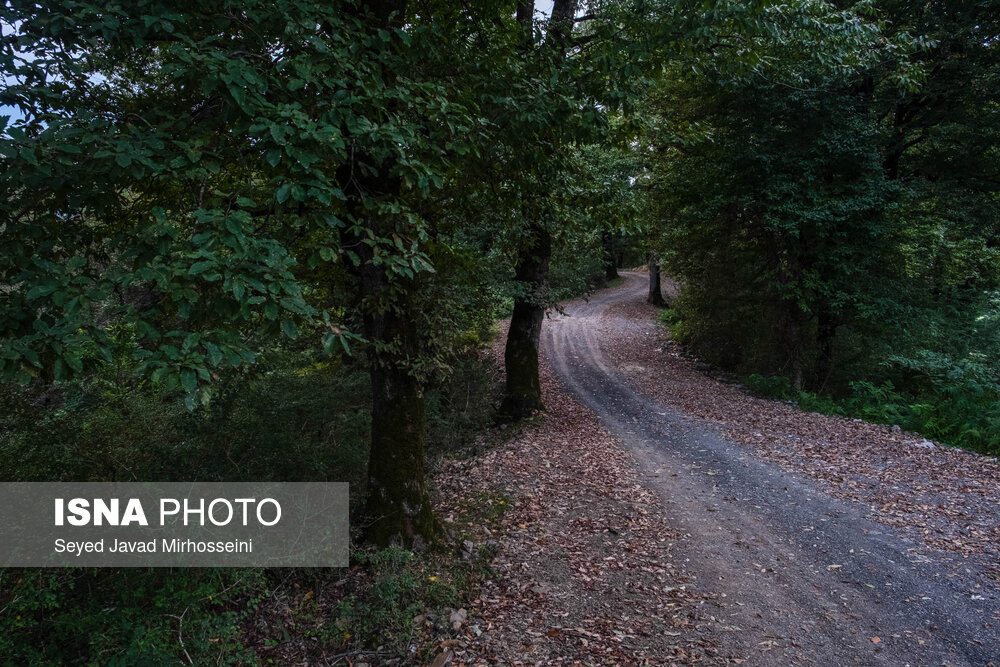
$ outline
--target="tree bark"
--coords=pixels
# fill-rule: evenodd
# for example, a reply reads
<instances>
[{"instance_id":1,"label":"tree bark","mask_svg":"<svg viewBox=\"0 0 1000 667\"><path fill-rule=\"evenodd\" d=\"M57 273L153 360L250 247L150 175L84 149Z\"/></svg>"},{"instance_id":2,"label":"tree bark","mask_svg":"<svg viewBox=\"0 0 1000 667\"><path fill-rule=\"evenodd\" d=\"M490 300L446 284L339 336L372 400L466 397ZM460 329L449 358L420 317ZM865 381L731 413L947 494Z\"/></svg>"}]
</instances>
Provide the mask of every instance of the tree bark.
<instances>
[{"instance_id":1,"label":"tree bark","mask_svg":"<svg viewBox=\"0 0 1000 667\"><path fill-rule=\"evenodd\" d=\"M397 545L406 548L421 548L434 540L439 530L425 485L424 456L426 413L422 387L411 371L413 360L419 355L419 333L415 324L413 294L418 287L414 279L390 278L383 263L376 264L373 248L365 242L365 231L344 237L345 245L355 248L360 262L353 272L359 283L359 305L362 315L364 334L369 344L367 349L372 395L372 416L365 513L370 522L365 529L365 540L381 546ZM395 166L389 161L377 163L368 155L357 153L343 169L339 179L346 195L348 210L363 229L374 231L376 237L387 237L396 231L398 221L390 214L374 215L366 205L366 196L399 196L401 186L397 179L387 178ZM403 24L406 0L381 0L366 6L373 20L372 31Z\"/></svg>"},{"instance_id":2,"label":"tree bark","mask_svg":"<svg viewBox=\"0 0 1000 667\"><path fill-rule=\"evenodd\" d=\"M821 393L835 370L835 344L838 325L837 319L828 313L820 313L817 322L817 341L819 350L819 364L818 368L816 390Z\"/></svg>"},{"instance_id":3,"label":"tree bark","mask_svg":"<svg viewBox=\"0 0 1000 667\"><path fill-rule=\"evenodd\" d=\"M419 333L415 324L413 296L418 287L413 279L389 279L383 264L373 264L374 248L362 242L361 236L345 235L342 242L356 248L360 262L352 271L359 283L358 298L367 350L372 398L372 412L365 512L369 522L364 531L365 540L377 545L421 549L437 537L439 529L425 485L424 454L426 423L426 410L421 384L411 371L412 362L419 354ZM385 235L394 224L392 219L381 219L365 213L361 192L391 192L395 186L370 177L355 177L355 188L344 188L352 214L365 221L364 228L376 230L376 235Z\"/></svg>"},{"instance_id":4,"label":"tree bark","mask_svg":"<svg viewBox=\"0 0 1000 667\"><path fill-rule=\"evenodd\" d=\"M416 380L401 369L389 366L371 369L373 404L367 499L365 513L371 522L365 529L365 540L384 547L391 545L420 550L435 539L439 529L424 483L424 460L425 408L423 395Z\"/></svg>"},{"instance_id":5,"label":"tree bark","mask_svg":"<svg viewBox=\"0 0 1000 667\"><path fill-rule=\"evenodd\" d=\"M518 0L516 7L516 20L525 33L525 41L530 44L532 27L534 14L534 4L533 0Z\"/></svg>"},{"instance_id":6,"label":"tree bark","mask_svg":"<svg viewBox=\"0 0 1000 667\"><path fill-rule=\"evenodd\" d=\"M601 234L604 264L605 278L608 282L619 278L617 267L617 257L614 248L614 239L611 231L603 230Z\"/></svg>"},{"instance_id":7,"label":"tree bark","mask_svg":"<svg viewBox=\"0 0 1000 667\"><path fill-rule=\"evenodd\" d=\"M551 253L551 234L544 224L532 221L529 225L524 246L520 249L515 269L515 280L519 287L515 300L505 351L506 388L501 410L502 415L515 420L522 419L543 408L539 375L539 340L547 299L548 276ZM565 55L577 5L576 0L555 0L549 21L546 47L555 48L556 62L561 62ZM518 2L515 16L523 29L530 26L529 18L534 8L534 2ZM530 45L530 33L525 29L526 45Z\"/></svg>"},{"instance_id":8,"label":"tree bark","mask_svg":"<svg viewBox=\"0 0 1000 667\"><path fill-rule=\"evenodd\" d=\"M665 302L662 295L661 286L660 266L657 258L655 254L650 253L648 259L649 281L649 291L647 301L650 304L657 306L664 306Z\"/></svg>"},{"instance_id":9,"label":"tree bark","mask_svg":"<svg viewBox=\"0 0 1000 667\"><path fill-rule=\"evenodd\" d=\"M415 352L417 333L410 313L412 306L405 304L400 308L365 316L365 334L369 341L394 344L400 351L393 353L380 353L373 348L369 352L372 399L372 416L366 514L371 522L364 533L367 541L384 546L392 545L421 549L437 535L438 527L425 486L424 453L426 422L425 402L420 384L405 365L406 358ZM363 268L362 294L375 295L384 288L385 278L383 269L368 264ZM415 288L408 285L404 293Z\"/></svg>"},{"instance_id":10,"label":"tree bark","mask_svg":"<svg viewBox=\"0 0 1000 667\"><path fill-rule=\"evenodd\" d=\"M560 57L564 57L566 44L573 27L573 22L578 6L578 0L554 0L549 22L549 33L552 38L553 42L560 51Z\"/></svg>"},{"instance_id":11,"label":"tree bark","mask_svg":"<svg viewBox=\"0 0 1000 667\"><path fill-rule=\"evenodd\" d=\"M798 317L794 313L787 322L785 330L787 359L787 366L794 388L802 391L804 375L804 347L802 335L802 327Z\"/></svg>"},{"instance_id":12,"label":"tree bark","mask_svg":"<svg viewBox=\"0 0 1000 667\"><path fill-rule=\"evenodd\" d=\"M535 411L543 409L539 376L539 363L538 358L540 334L544 316L551 249L551 234L542 224L532 224L526 247L522 249L515 271L515 279L519 286L505 348L506 391L501 413L515 420L527 417Z\"/></svg>"}]
</instances>

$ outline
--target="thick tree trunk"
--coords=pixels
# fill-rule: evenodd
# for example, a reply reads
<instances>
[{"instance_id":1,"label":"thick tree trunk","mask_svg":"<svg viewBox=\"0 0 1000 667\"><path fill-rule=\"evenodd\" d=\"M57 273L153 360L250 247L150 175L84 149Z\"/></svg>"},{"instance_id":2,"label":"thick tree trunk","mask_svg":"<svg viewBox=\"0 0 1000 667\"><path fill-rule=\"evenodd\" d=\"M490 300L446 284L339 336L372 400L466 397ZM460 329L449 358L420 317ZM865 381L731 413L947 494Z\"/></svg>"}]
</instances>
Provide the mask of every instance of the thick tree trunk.
<instances>
[{"instance_id":1,"label":"thick tree trunk","mask_svg":"<svg viewBox=\"0 0 1000 667\"><path fill-rule=\"evenodd\" d=\"M549 231L540 225L532 225L527 246L522 249L516 268L515 277L520 289L515 302L505 349L506 389L501 414L513 419L521 419L542 408L538 355L540 334L545 310L546 291L551 253L551 239Z\"/></svg>"},{"instance_id":2,"label":"thick tree trunk","mask_svg":"<svg viewBox=\"0 0 1000 667\"><path fill-rule=\"evenodd\" d=\"M648 258L649 282L649 289L647 302L656 306L663 306L665 303L662 295L661 286L660 268L656 255L651 253Z\"/></svg>"},{"instance_id":3,"label":"thick tree trunk","mask_svg":"<svg viewBox=\"0 0 1000 667\"><path fill-rule=\"evenodd\" d=\"M426 413L421 385L411 373L409 364L418 352L418 338L410 295L418 287L409 280L410 284L395 290L393 307L389 309L372 306L363 315L365 336L370 344L368 352L372 398L371 440L367 480L368 484L365 513L370 522L365 530L365 540L381 546L393 545L420 549L436 537L438 527L425 486L424 455ZM357 243L362 263L356 272L360 279L360 296L362 304L377 303L389 284L383 265L373 265L373 250L365 244ZM379 227L379 221L370 220L369 227Z\"/></svg>"},{"instance_id":4,"label":"thick tree trunk","mask_svg":"<svg viewBox=\"0 0 1000 667\"><path fill-rule=\"evenodd\" d=\"M373 402L365 513L370 522L365 529L365 540L381 546L396 545L406 548L419 548L434 540L439 530L425 486L424 447L426 414L423 393L419 382L411 373L412 362L420 352L412 296L417 287L415 280L389 279L384 264L375 264L374 249L365 242L366 232L360 231L343 239L344 245L355 248L360 260L353 272L359 283L358 302L362 315L365 336L369 343L367 351ZM339 175L351 215L364 229L373 231L377 237L387 237L397 230L397 221L390 215L374 215L364 201L366 197L400 194L400 182L386 178L393 166L390 161L376 163L369 155L355 154ZM373 31L400 24L405 20L406 0L380 0L361 6L361 18L374 18ZM393 75L387 72L384 76L390 84ZM370 169L359 168L365 162Z\"/></svg>"},{"instance_id":5,"label":"thick tree trunk","mask_svg":"<svg viewBox=\"0 0 1000 667\"><path fill-rule=\"evenodd\" d=\"M363 315L364 334L369 343L367 352L372 394L371 438L367 480L367 495L364 513L370 522L365 529L365 540L381 546L395 545L410 549L423 548L437 536L438 527L425 485L424 456L426 413L421 385L410 372L410 363L418 353L418 335L410 296L417 287L412 281L394 290L392 308L376 306L390 285L383 266L373 264L373 249L356 238L349 243L357 248L361 263L354 272L360 283L359 298ZM367 227L377 229L389 222L368 217ZM358 206L357 199L348 202Z\"/></svg>"},{"instance_id":6,"label":"thick tree trunk","mask_svg":"<svg viewBox=\"0 0 1000 667\"><path fill-rule=\"evenodd\" d=\"M424 398L418 382L404 369L390 364L373 366L371 370L372 410L371 444L368 475L368 492L365 510L370 522L365 531L367 541L384 546L393 545L416 549L422 548L436 536L438 527L424 483L424 440L426 417Z\"/></svg>"}]
</instances>

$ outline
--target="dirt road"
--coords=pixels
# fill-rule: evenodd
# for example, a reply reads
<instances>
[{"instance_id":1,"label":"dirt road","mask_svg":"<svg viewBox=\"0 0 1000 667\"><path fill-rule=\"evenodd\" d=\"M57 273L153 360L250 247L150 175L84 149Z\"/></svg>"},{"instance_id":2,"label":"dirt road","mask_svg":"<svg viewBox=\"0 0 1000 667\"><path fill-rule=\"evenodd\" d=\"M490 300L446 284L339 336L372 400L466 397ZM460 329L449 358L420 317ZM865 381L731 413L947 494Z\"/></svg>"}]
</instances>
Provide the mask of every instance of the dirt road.
<instances>
[{"instance_id":1,"label":"dirt road","mask_svg":"<svg viewBox=\"0 0 1000 667\"><path fill-rule=\"evenodd\" d=\"M683 534L673 551L702 591L713 594L715 632L728 656L755 665L979 665L1000 664L1000 601L979 560L928 548L901 530L871 520L869 506L830 495L815 479L754 455L754 449L728 439L717 424L685 413L638 390L626 377L637 370L615 366L613 349L632 334L634 324L613 314L614 305L644 299L646 274L626 274L623 286L567 307L565 315L553 314L543 329L543 354L567 388L629 447L644 471L644 484L664 502L669 530Z\"/></svg>"}]
</instances>

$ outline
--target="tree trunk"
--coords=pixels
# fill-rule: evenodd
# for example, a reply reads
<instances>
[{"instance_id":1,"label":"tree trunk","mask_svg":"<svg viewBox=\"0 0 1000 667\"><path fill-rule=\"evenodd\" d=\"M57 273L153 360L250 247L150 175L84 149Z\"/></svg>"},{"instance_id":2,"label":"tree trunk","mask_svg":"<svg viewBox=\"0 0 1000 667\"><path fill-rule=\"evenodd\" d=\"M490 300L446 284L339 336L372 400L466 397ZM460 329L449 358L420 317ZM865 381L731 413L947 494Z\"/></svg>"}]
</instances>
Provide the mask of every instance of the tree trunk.
<instances>
[{"instance_id":1,"label":"tree trunk","mask_svg":"<svg viewBox=\"0 0 1000 667\"><path fill-rule=\"evenodd\" d=\"M661 289L660 267L656 255L651 253L648 258L649 282L649 291L647 301L650 305L661 306L665 305Z\"/></svg>"},{"instance_id":2,"label":"tree trunk","mask_svg":"<svg viewBox=\"0 0 1000 667\"><path fill-rule=\"evenodd\" d=\"M518 0L516 7L516 20L525 33L524 37L527 44L531 43L532 37L531 33L533 24L534 12L534 4L533 0Z\"/></svg>"},{"instance_id":3,"label":"tree trunk","mask_svg":"<svg viewBox=\"0 0 1000 667\"><path fill-rule=\"evenodd\" d=\"M419 381L411 374L410 363L420 352L411 296L418 287L413 280L407 280L405 285L390 284L383 265L373 265L374 250L355 236L347 242L357 248L361 264L352 271L359 280L359 301L362 311L364 335L369 342L367 353L372 394L372 414L365 514L371 522L365 529L365 540L381 546L395 545L410 549L419 549L432 542L439 532L425 484L424 455L426 413L423 393ZM366 228L383 229L390 221L367 217ZM393 288L391 308L381 303L389 288ZM362 214L360 201L352 196L347 204Z\"/></svg>"},{"instance_id":4,"label":"tree trunk","mask_svg":"<svg viewBox=\"0 0 1000 667\"><path fill-rule=\"evenodd\" d=\"M543 408L539 375L539 340L547 299L548 276L551 253L551 234L543 224L534 221L529 225L525 244L520 250L515 269L515 280L519 287L515 300L505 351L506 389L500 414L515 420L522 419ZM546 41L555 51L557 67L565 57L568 38L571 33L577 4L577 0L554 0L550 16ZM518 1L516 17L524 30L526 47L531 45L530 20L535 4L530 1Z\"/></svg>"},{"instance_id":5,"label":"tree trunk","mask_svg":"<svg viewBox=\"0 0 1000 667\"><path fill-rule=\"evenodd\" d=\"M522 249L515 271L515 278L520 288L516 297L505 349L506 389L501 414L516 420L529 416L534 411L543 409L539 376L539 342L546 302L546 292L551 252L551 237L549 231L541 225L533 224L529 233L528 245Z\"/></svg>"},{"instance_id":6,"label":"tree trunk","mask_svg":"<svg viewBox=\"0 0 1000 667\"><path fill-rule=\"evenodd\" d=\"M604 230L601 235L605 274L605 278L608 282L619 278L617 267L617 257L614 248L614 240L613 235L610 231Z\"/></svg>"},{"instance_id":7,"label":"tree trunk","mask_svg":"<svg viewBox=\"0 0 1000 667\"><path fill-rule=\"evenodd\" d=\"M351 244L357 247L361 263L354 271L360 282L359 298L363 314L364 335L369 342L367 351L372 395L372 414L365 514L371 522L365 529L365 540L378 545L418 549L433 541L439 529L425 486L424 455L426 412L422 388L411 372L410 363L420 353L411 296L418 287L413 280L406 280L406 285L390 284L383 265L375 266L373 249L357 239ZM383 230L389 221L368 217L366 227ZM394 287L391 308L380 304L386 291ZM359 204L351 198L349 205Z\"/></svg>"},{"instance_id":8,"label":"tree trunk","mask_svg":"<svg viewBox=\"0 0 1000 667\"><path fill-rule=\"evenodd\" d=\"M790 318L785 328L787 359L787 366L794 388L798 390L802 390L804 372L803 368L804 356L802 333L802 327L798 317L794 313Z\"/></svg>"},{"instance_id":9,"label":"tree trunk","mask_svg":"<svg viewBox=\"0 0 1000 667\"><path fill-rule=\"evenodd\" d=\"M365 512L371 522L365 530L366 541L383 546L394 545L412 549L421 549L437 535L438 527L425 486L424 455L426 415L424 398L419 383L405 368L390 364L374 364L371 369L372 407L371 444L368 474L368 491ZM406 324L401 322L390 323L386 320L398 320L395 316L382 315L377 318L385 325Z\"/></svg>"},{"instance_id":10,"label":"tree trunk","mask_svg":"<svg viewBox=\"0 0 1000 667\"><path fill-rule=\"evenodd\" d=\"M819 357L816 391L822 392L833 373L835 365L835 344L838 322L833 316L827 313L819 313L817 328L817 338Z\"/></svg>"},{"instance_id":11,"label":"tree trunk","mask_svg":"<svg viewBox=\"0 0 1000 667\"><path fill-rule=\"evenodd\" d=\"M364 333L369 344L367 350L373 403L365 512L371 523L365 528L365 540L381 546L395 545L407 548L419 548L434 540L439 530L425 486L424 455L426 413L422 388L411 372L412 363L419 353L419 333L415 324L413 295L418 286L414 279L390 279L383 264L376 265L373 248L367 243L365 230L354 234L344 233L343 246L356 248L360 263L352 270L359 283L358 303L362 314ZM398 221L390 214L374 214L366 204L365 197L398 196L401 188L399 180L386 178L393 166L390 159L378 164L370 155L353 153L350 163L343 166L339 175L351 216L378 237L388 237L396 231ZM372 32L403 23L406 0L380 0L361 6L360 18L373 17ZM391 83L394 75L386 71L386 82ZM397 35L394 46L401 49Z\"/></svg>"}]
</instances>

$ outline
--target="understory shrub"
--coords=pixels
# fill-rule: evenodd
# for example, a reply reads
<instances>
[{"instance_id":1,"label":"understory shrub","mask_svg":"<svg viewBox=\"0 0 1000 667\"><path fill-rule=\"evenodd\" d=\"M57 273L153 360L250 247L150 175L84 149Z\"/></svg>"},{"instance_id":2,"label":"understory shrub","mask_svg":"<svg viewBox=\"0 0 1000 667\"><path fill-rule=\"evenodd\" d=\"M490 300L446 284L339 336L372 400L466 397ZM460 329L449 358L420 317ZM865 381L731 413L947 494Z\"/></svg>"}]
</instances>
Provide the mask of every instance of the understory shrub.
<instances>
[{"instance_id":1,"label":"understory shrub","mask_svg":"<svg viewBox=\"0 0 1000 667\"><path fill-rule=\"evenodd\" d=\"M359 362L348 359L319 359L301 352L277 351L261 357L252 371L221 380L212 402L189 412L182 391L140 379L127 368L114 368L83 381L46 388L0 385L0 462L0 480L9 481L345 481L351 483L352 511L362 503L368 453L370 394L368 375ZM297 577L286 570L251 569L71 568L57 570L0 568L0 665L103 665L252 664L260 661L244 637L260 602ZM425 557L397 551L356 556L355 564L371 570L372 583L350 591L343 603L342 622L355 633L350 646L377 645L380 626L401 632L424 605L447 605L456 599L461 582L445 576L440 583L415 577ZM434 458L468 445L490 419L498 384L491 365L474 351L485 339L479 334L449 376L428 390L428 453ZM317 577L343 577L343 571L325 570Z\"/></svg>"}]
</instances>

